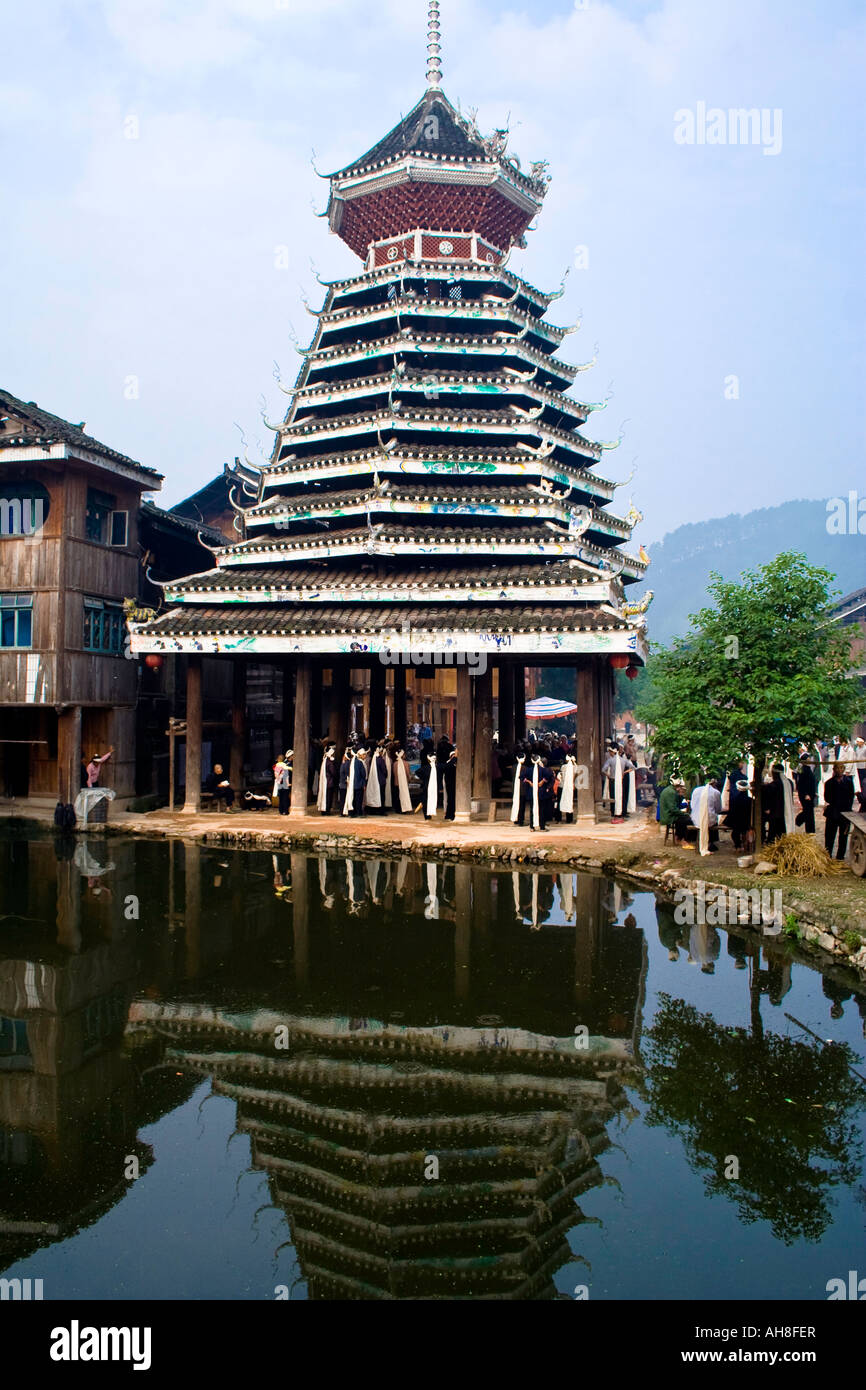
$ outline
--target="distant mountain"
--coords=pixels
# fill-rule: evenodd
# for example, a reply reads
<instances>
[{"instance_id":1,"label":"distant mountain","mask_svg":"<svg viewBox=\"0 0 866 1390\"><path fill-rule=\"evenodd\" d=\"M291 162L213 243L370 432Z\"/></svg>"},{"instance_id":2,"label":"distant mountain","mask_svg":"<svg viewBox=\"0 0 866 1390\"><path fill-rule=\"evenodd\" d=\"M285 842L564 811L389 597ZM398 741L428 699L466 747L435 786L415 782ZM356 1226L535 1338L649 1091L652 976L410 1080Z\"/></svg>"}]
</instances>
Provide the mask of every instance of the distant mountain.
<instances>
[{"instance_id":1,"label":"distant mountain","mask_svg":"<svg viewBox=\"0 0 866 1390\"><path fill-rule=\"evenodd\" d=\"M827 533L827 504L822 500L799 500L772 507L680 527L664 536L661 541L647 547L651 558L646 584L627 588L628 598L639 597L648 587L655 594L647 614L649 640L665 644L688 630L690 615L709 602L706 588L711 571L719 572L726 580L735 580L745 569L754 569L787 550L803 551L810 563L824 567L836 575L836 586L843 595L866 585L866 535L840 535Z\"/></svg>"}]
</instances>

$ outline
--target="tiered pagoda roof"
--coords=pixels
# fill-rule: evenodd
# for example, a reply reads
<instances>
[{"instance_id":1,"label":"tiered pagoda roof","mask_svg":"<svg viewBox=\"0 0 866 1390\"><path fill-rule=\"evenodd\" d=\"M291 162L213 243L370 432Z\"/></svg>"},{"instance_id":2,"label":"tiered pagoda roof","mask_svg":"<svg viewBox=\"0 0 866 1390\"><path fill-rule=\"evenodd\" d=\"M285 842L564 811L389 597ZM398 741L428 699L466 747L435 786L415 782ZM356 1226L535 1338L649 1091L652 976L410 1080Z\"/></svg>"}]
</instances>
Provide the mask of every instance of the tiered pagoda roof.
<instances>
[{"instance_id":1,"label":"tiered pagoda roof","mask_svg":"<svg viewBox=\"0 0 866 1390\"><path fill-rule=\"evenodd\" d=\"M604 1179L595 1157L610 1145L604 1125L626 1101L621 1082L631 1075L635 1063L625 1042L593 1037L585 1054L575 1051L573 1037L549 1038L509 1028L421 1027L265 1012L243 1017L201 1007L140 1002L136 1025L166 1037L165 1063L213 1077L213 1090L237 1103L236 1130L250 1135L253 1166L268 1173L272 1202L285 1213L310 1298L395 1299L419 1297L545 1299L556 1297L554 1274L575 1258L567 1234L585 1220L576 1199ZM276 1025L287 1027L287 1051L275 1057L273 1041ZM433 1154L439 1163L437 1179L425 1179L426 1158Z\"/></svg>"},{"instance_id":2,"label":"tiered pagoda roof","mask_svg":"<svg viewBox=\"0 0 866 1390\"><path fill-rule=\"evenodd\" d=\"M625 550L638 513L619 516L612 506L616 486L598 471L605 447L581 433L597 403L585 403L566 395L581 368L568 365L558 354L574 326L550 324L545 316L553 299L507 270L504 263L541 206L549 180L542 162L525 172L506 150L507 131L486 138L440 91L436 5L431 6L429 89L413 110L365 154L330 176L330 226L365 261L363 273L329 284L295 383L285 417L274 425L275 446L253 489L244 481L235 492L239 541L216 550L213 570L167 586L170 610L134 636L134 650L283 651L315 653L394 650L394 631L411 626L413 644L428 637L432 650L546 653L625 653L643 659L643 619L626 613L622 586L645 578L646 562Z\"/></svg>"}]
</instances>

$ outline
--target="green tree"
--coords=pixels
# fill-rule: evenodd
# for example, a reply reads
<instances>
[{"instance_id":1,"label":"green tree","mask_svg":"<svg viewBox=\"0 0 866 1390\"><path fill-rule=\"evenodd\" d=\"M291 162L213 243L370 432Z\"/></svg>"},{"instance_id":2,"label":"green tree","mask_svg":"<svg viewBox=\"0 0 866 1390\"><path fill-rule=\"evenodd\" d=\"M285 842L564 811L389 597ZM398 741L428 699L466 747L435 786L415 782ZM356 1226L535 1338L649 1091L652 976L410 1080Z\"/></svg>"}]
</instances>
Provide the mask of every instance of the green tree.
<instances>
[{"instance_id":1,"label":"green tree","mask_svg":"<svg viewBox=\"0 0 866 1390\"><path fill-rule=\"evenodd\" d=\"M789 758L799 742L810 744L846 732L862 713L864 698L859 682L851 674L850 633L828 622L834 576L827 570L810 565L803 554L786 552L754 571L747 571L734 583L713 574L708 589L716 603L692 616L690 633L650 657L650 695L637 709L638 717L654 726L655 751L674 756L685 776L696 780L706 773L718 771L750 753L756 760L756 783L767 760Z\"/></svg>"},{"instance_id":2,"label":"green tree","mask_svg":"<svg viewBox=\"0 0 866 1390\"><path fill-rule=\"evenodd\" d=\"M681 1138L690 1166L703 1176L707 1193L736 1203L741 1221L768 1220L775 1236L788 1244L798 1239L819 1240L832 1218L832 1188L855 1186L861 1174L863 1155L857 1120L862 1097L849 1069L855 1056L845 1044L818 1045L783 1036L724 1026L684 1001L661 993L655 1021L641 1048L647 1067L648 1126L661 1126ZM737 1156L740 1174L735 1182L724 1177L727 1157Z\"/></svg>"}]
</instances>

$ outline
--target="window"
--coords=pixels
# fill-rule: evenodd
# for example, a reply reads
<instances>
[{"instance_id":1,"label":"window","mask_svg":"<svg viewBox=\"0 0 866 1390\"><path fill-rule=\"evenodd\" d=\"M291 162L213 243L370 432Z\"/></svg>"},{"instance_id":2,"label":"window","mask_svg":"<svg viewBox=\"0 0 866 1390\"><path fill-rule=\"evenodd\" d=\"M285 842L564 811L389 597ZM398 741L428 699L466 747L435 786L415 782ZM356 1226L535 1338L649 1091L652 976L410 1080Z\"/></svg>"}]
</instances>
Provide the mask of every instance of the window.
<instances>
[{"instance_id":1,"label":"window","mask_svg":"<svg viewBox=\"0 0 866 1390\"><path fill-rule=\"evenodd\" d=\"M0 648L29 648L32 644L32 595L4 593L0 595Z\"/></svg>"},{"instance_id":2,"label":"window","mask_svg":"<svg viewBox=\"0 0 866 1390\"><path fill-rule=\"evenodd\" d=\"M122 604L95 598L84 598L84 648L89 651L118 655L123 653L125 642L125 624Z\"/></svg>"},{"instance_id":3,"label":"window","mask_svg":"<svg viewBox=\"0 0 866 1390\"><path fill-rule=\"evenodd\" d=\"M87 494L85 529L86 539L102 544L111 544L112 515L115 508L116 498L89 487Z\"/></svg>"},{"instance_id":4,"label":"window","mask_svg":"<svg viewBox=\"0 0 866 1390\"><path fill-rule=\"evenodd\" d=\"M128 539L128 511L123 511L113 510L110 517L110 546L126 547Z\"/></svg>"},{"instance_id":5,"label":"window","mask_svg":"<svg viewBox=\"0 0 866 1390\"><path fill-rule=\"evenodd\" d=\"M0 1070L32 1070L33 1065L28 1039L27 1022L23 1020L0 1016Z\"/></svg>"}]
</instances>

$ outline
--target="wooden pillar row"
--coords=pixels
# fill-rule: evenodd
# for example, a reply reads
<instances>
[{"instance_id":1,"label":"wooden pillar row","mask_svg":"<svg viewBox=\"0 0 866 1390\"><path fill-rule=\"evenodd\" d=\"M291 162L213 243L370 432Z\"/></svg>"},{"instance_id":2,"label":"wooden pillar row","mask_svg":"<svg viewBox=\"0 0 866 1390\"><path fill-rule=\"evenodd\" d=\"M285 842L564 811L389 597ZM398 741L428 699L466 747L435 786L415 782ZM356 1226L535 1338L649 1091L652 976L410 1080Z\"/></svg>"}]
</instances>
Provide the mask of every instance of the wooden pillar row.
<instances>
[{"instance_id":1,"label":"wooden pillar row","mask_svg":"<svg viewBox=\"0 0 866 1390\"><path fill-rule=\"evenodd\" d=\"M338 662L331 669L331 707L328 734L329 740L334 743L340 757L346 745L348 730L348 715L350 672L345 664Z\"/></svg>"},{"instance_id":2,"label":"wooden pillar row","mask_svg":"<svg viewBox=\"0 0 866 1390\"><path fill-rule=\"evenodd\" d=\"M191 653L187 659L186 704L186 778L183 814L195 814L200 811L202 774L202 657Z\"/></svg>"},{"instance_id":3,"label":"wooden pillar row","mask_svg":"<svg viewBox=\"0 0 866 1390\"><path fill-rule=\"evenodd\" d=\"M514 679L511 664L505 660L499 663L498 674L498 728L500 745L512 749L515 741L514 698Z\"/></svg>"},{"instance_id":4,"label":"wooden pillar row","mask_svg":"<svg viewBox=\"0 0 866 1390\"><path fill-rule=\"evenodd\" d=\"M472 677L469 667L464 664L457 667L456 737L459 750L456 779L456 794L455 823L469 823L471 814L472 766Z\"/></svg>"},{"instance_id":5,"label":"wooden pillar row","mask_svg":"<svg viewBox=\"0 0 866 1390\"><path fill-rule=\"evenodd\" d=\"M586 823L595 821L598 773L600 755L599 738L600 725L597 674L596 670L598 658L591 656L578 658L575 699L577 704L577 756L578 782L576 794L576 821Z\"/></svg>"},{"instance_id":6,"label":"wooden pillar row","mask_svg":"<svg viewBox=\"0 0 866 1390\"><path fill-rule=\"evenodd\" d=\"M229 769L229 781L237 796L241 794L243 783L243 771L246 749L246 712L247 666L245 658L234 658L232 670L232 721Z\"/></svg>"},{"instance_id":7,"label":"wooden pillar row","mask_svg":"<svg viewBox=\"0 0 866 1390\"><path fill-rule=\"evenodd\" d=\"M82 709L79 704L60 711L58 719L57 786L57 799L64 804L74 802L80 788L82 747Z\"/></svg>"},{"instance_id":8,"label":"wooden pillar row","mask_svg":"<svg viewBox=\"0 0 866 1390\"><path fill-rule=\"evenodd\" d=\"M381 661L376 660L371 667L370 682L369 713L369 738L377 740L384 738L386 731L386 667Z\"/></svg>"},{"instance_id":9,"label":"wooden pillar row","mask_svg":"<svg viewBox=\"0 0 866 1390\"><path fill-rule=\"evenodd\" d=\"M491 754L493 727L492 682L492 669L488 666L486 670L472 678L474 713L472 747L472 800L486 803L479 809L486 810L491 797Z\"/></svg>"},{"instance_id":10,"label":"wooden pillar row","mask_svg":"<svg viewBox=\"0 0 866 1390\"><path fill-rule=\"evenodd\" d=\"M311 662L307 656L298 659L296 670L294 724L292 743L293 751L291 796L289 818L303 818L307 811L310 753L310 720Z\"/></svg>"},{"instance_id":11,"label":"wooden pillar row","mask_svg":"<svg viewBox=\"0 0 866 1390\"><path fill-rule=\"evenodd\" d=\"M321 660L313 660L311 674L311 712L312 726L314 737L320 738L324 732L322 712L323 666Z\"/></svg>"},{"instance_id":12,"label":"wooden pillar row","mask_svg":"<svg viewBox=\"0 0 866 1390\"><path fill-rule=\"evenodd\" d=\"M394 732L395 738L405 744L407 733L407 705L406 682L406 668L400 665L393 668L394 678L393 696L394 700Z\"/></svg>"},{"instance_id":13,"label":"wooden pillar row","mask_svg":"<svg viewBox=\"0 0 866 1390\"><path fill-rule=\"evenodd\" d=\"M514 707L514 722L515 740L524 740L526 736L526 724L525 665L521 660L514 664L513 671Z\"/></svg>"}]
</instances>

